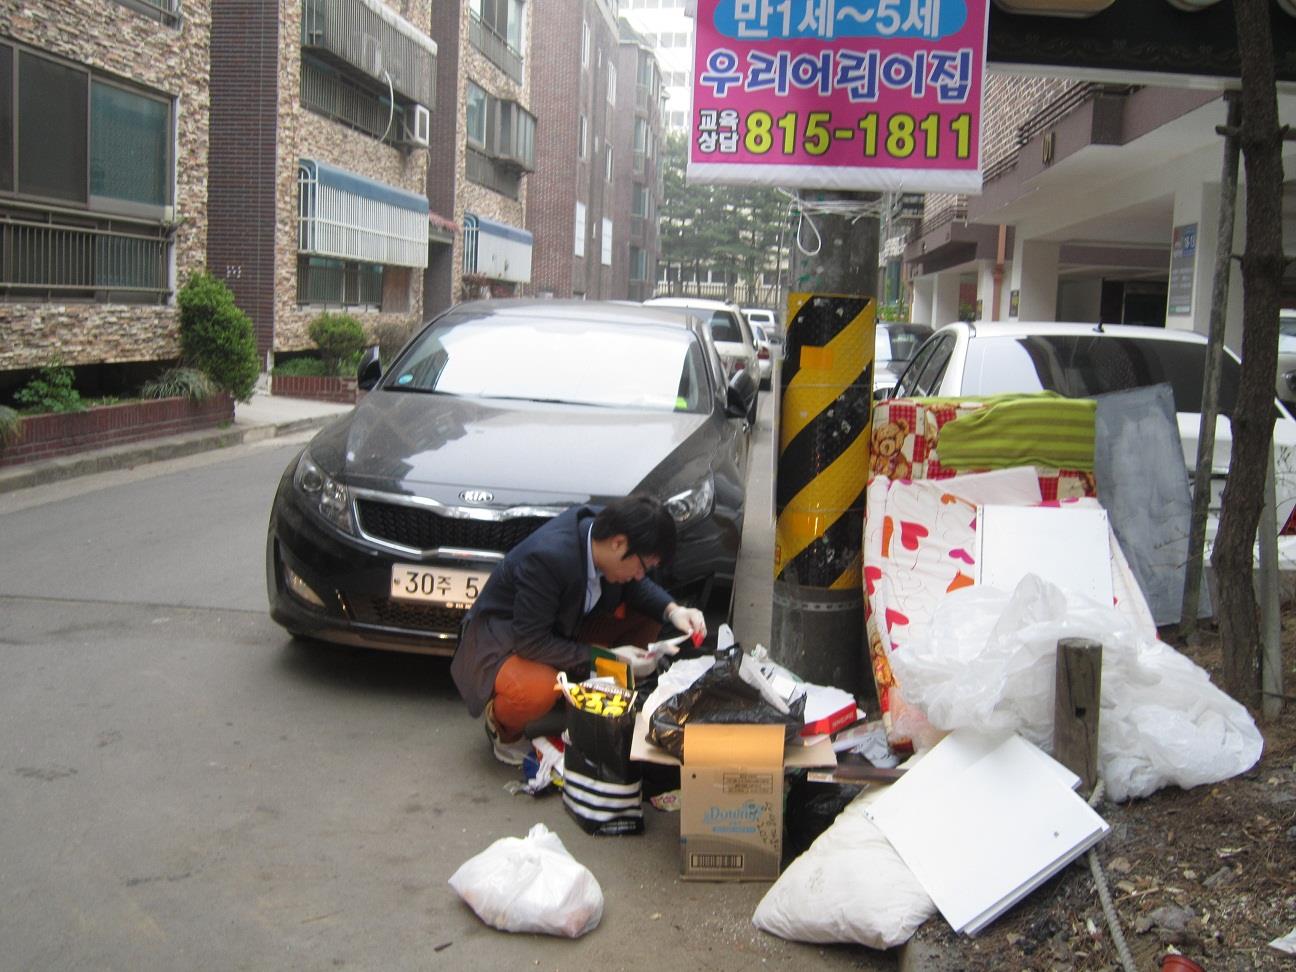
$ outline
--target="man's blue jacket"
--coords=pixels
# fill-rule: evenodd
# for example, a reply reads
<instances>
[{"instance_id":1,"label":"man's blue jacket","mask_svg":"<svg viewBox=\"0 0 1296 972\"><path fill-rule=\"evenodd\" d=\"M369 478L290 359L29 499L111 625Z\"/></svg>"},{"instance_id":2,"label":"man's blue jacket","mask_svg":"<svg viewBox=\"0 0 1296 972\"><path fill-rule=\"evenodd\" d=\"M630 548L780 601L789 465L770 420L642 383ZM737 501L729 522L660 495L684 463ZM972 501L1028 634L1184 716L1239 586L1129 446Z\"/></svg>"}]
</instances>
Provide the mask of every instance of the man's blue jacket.
<instances>
[{"instance_id":1,"label":"man's blue jacket","mask_svg":"<svg viewBox=\"0 0 1296 972\"><path fill-rule=\"evenodd\" d=\"M481 714L494 692L495 677L501 665L512 653L566 671L583 671L590 663L590 646L576 640L576 631L583 617L588 573L588 539L597 507L581 506L565 510L516 546L494 570L464 621L459 644L451 665L452 676L473 717ZM612 613L621 603L651 618L662 618L672 599L666 591L649 578L620 585L602 580L602 595L590 614Z\"/></svg>"}]
</instances>

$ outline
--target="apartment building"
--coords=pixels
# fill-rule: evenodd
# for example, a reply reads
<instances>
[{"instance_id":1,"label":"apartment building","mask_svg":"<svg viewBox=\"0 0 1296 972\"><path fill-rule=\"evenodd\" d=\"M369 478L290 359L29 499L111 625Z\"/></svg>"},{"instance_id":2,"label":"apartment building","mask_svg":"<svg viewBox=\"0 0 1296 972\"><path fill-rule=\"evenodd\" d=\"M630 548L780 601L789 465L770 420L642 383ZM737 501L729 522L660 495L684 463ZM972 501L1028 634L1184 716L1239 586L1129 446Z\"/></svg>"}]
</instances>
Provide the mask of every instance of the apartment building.
<instances>
[{"instance_id":1,"label":"apartment building","mask_svg":"<svg viewBox=\"0 0 1296 972\"><path fill-rule=\"evenodd\" d=\"M204 264L207 232L209 2L188 0L181 14L177 0L32 0L0 8L0 394L22 386L35 368L57 361L76 367L79 389L115 391L152 374L158 363L177 357L178 333L173 294L188 273Z\"/></svg>"},{"instance_id":2,"label":"apartment building","mask_svg":"<svg viewBox=\"0 0 1296 972\"><path fill-rule=\"evenodd\" d=\"M484 296L513 296L528 293L532 278L532 236L526 225L529 174L536 168L537 122L530 105L535 58L530 55L532 28L529 5L521 0L467 0L469 2L432 4L430 29L439 49L438 85L443 97L433 123L427 182L432 229L426 285L428 317L462 299Z\"/></svg>"},{"instance_id":3,"label":"apartment building","mask_svg":"<svg viewBox=\"0 0 1296 972\"><path fill-rule=\"evenodd\" d=\"M275 355L311 349L308 324L325 310L344 310L358 317L371 333L385 327L407 328L422 318L424 271L428 263L429 207L425 189L432 121L436 108L437 46L428 33L428 5L409 0L222 0L214 5L211 26L211 144L208 245L209 269L232 288L237 302L252 318L259 348L269 365Z\"/></svg>"},{"instance_id":4,"label":"apartment building","mask_svg":"<svg viewBox=\"0 0 1296 972\"><path fill-rule=\"evenodd\" d=\"M1219 239L1224 143L1218 129L1228 121L1227 90L1238 89L1241 57L1232 4L1134 4L1029 1L990 8L984 140L982 193L974 196L929 196L921 224L904 247L905 277L911 288L913 319L940 325L962 314L989 320L1066 320L1142 324L1206 332L1217 255L1245 250L1246 170L1241 170L1233 238ZM1282 3L1267 5L1280 125L1296 125L1296 6ZM1285 182L1279 204L1288 251L1296 234L1296 142L1282 146ZM1243 290L1234 260L1226 315L1225 344L1241 350ZM1289 261L1280 296L1284 306L1296 307L1296 261Z\"/></svg>"},{"instance_id":5,"label":"apartment building","mask_svg":"<svg viewBox=\"0 0 1296 972\"><path fill-rule=\"evenodd\" d=\"M656 56L661 67L666 98L663 108L663 126L669 130L688 131L691 106L691 79L693 68L693 42L694 20L686 11L686 0L620 0L620 13L646 41Z\"/></svg>"},{"instance_id":6,"label":"apartment building","mask_svg":"<svg viewBox=\"0 0 1296 972\"><path fill-rule=\"evenodd\" d=\"M656 151L661 137L662 74L648 45L625 22L619 22L607 0L583 0L550 9L536 27L534 35L536 111L541 120L536 146L536 171L530 178L528 225L536 240L534 292L542 295L599 299L642 299L649 295L658 251L656 216L661 197Z\"/></svg>"}]
</instances>

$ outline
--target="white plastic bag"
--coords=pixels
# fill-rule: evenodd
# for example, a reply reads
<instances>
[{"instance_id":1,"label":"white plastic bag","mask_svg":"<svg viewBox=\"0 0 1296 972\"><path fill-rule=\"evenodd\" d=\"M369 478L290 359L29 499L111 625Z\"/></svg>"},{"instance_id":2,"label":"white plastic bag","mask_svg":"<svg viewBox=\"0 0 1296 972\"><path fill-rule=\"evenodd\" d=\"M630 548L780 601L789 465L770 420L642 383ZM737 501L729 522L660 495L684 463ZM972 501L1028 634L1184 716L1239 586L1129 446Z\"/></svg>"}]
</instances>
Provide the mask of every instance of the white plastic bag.
<instances>
[{"instance_id":1,"label":"white plastic bag","mask_svg":"<svg viewBox=\"0 0 1296 972\"><path fill-rule=\"evenodd\" d=\"M964 727L1018 732L1041 748L1051 750L1056 648L1060 637L1085 637L1103 644L1098 764L1110 798L1118 801L1145 796L1170 783L1186 788L1225 779L1249 769L1259 759L1264 741L1246 709L1212 684L1205 671L1164 643L1141 635L1130 619L1117 610L1065 592L1033 575L1027 575L1011 594L985 586L968 587L943 597L926 638L912 640L891 661L910 701L921 708L934 726L948 730Z\"/></svg>"},{"instance_id":2,"label":"white plastic bag","mask_svg":"<svg viewBox=\"0 0 1296 972\"><path fill-rule=\"evenodd\" d=\"M937 911L931 898L876 825L866 816L865 807L883 791L883 787L862 792L799 858L795 859L765 894L751 919L755 927L788 940L819 943L855 943L878 949L888 949L907 941L918 927Z\"/></svg>"},{"instance_id":3,"label":"white plastic bag","mask_svg":"<svg viewBox=\"0 0 1296 972\"><path fill-rule=\"evenodd\" d=\"M503 931L541 933L574 938L580 937L597 926L602 916L604 900L600 885L589 870L572 858L558 836L538 822L525 838L503 837L463 864L449 879L450 885L484 922Z\"/></svg>"}]
</instances>

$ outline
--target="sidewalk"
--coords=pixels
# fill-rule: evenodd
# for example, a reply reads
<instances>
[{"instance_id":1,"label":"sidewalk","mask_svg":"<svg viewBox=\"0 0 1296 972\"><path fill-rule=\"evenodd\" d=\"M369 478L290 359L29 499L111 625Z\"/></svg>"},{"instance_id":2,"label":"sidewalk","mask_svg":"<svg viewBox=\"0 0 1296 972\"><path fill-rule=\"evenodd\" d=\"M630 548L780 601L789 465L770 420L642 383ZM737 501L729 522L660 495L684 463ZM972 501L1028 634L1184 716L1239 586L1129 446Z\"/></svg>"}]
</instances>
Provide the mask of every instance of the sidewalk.
<instances>
[{"instance_id":1,"label":"sidewalk","mask_svg":"<svg viewBox=\"0 0 1296 972\"><path fill-rule=\"evenodd\" d=\"M320 428L335 416L349 412L353 406L273 395L258 390L249 401L236 403L234 423L226 427L157 438L35 462L0 468L0 494L90 474L123 468Z\"/></svg>"}]
</instances>

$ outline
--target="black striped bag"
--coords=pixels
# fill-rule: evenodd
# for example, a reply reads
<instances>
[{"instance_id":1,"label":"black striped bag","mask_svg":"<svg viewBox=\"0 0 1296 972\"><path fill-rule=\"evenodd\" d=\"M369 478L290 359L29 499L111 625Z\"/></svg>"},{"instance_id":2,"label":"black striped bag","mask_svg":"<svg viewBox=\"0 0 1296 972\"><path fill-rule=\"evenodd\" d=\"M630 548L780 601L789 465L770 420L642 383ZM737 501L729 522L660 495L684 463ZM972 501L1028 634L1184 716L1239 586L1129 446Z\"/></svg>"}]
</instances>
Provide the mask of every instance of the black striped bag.
<instances>
[{"instance_id":1,"label":"black striped bag","mask_svg":"<svg viewBox=\"0 0 1296 972\"><path fill-rule=\"evenodd\" d=\"M560 678L566 700L568 743L564 751L562 799L566 810L587 833L598 835L638 834L643 832L642 777L638 765L629 759L635 715L634 707L635 694L601 680L589 680L575 686Z\"/></svg>"}]
</instances>

